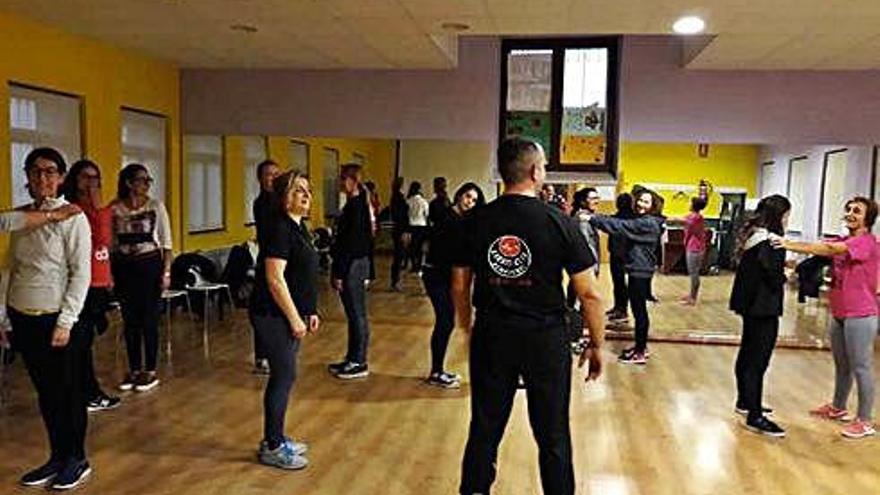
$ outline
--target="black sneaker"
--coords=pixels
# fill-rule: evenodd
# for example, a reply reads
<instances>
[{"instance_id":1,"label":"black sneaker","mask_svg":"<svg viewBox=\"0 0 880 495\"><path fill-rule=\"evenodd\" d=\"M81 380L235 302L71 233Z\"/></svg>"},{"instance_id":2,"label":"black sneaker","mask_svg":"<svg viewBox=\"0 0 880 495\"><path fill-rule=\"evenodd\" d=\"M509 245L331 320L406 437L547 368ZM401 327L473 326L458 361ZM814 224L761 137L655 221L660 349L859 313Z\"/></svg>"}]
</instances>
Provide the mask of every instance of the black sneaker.
<instances>
[{"instance_id":1,"label":"black sneaker","mask_svg":"<svg viewBox=\"0 0 880 495\"><path fill-rule=\"evenodd\" d=\"M428 384L442 388L451 389L455 389L460 387L460 377L454 374L445 372L434 372L425 380Z\"/></svg>"},{"instance_id":2,"label":"black sneaker","mask_svg":"<svg viewBox=\"0 0 880 495\"><path fill-rule=\"evenodd\" d=\"M50 460L45 464L23 475L20 480L20 484L24 486L43 486L52 480L57 476L64 466L63 461Z\"/></svg>"},{"instance_id":3,"label":"black sneaker","mask_svg":"<svg viewBox=\"0 0 880 495\"><path fill-rule=\"evenodd\" d=\"M145 392L151 390L160 384L158 376L156 371L150 371L148 372L144 372L140 374L136 382L134 387L135 391L140 392Z\"/></svg>"},{"instance_id":4,"label":"black sneaker","mask_svg":"<svg viewBox=\"0 0 880 495\"><path fill-rule=\"evenodd\" d=\"M67 490L75 488L84 482L92 472L90 465L85 459L80 461L72 461L66 464L62 470L55 478L51 487L55 490Z\"/></svg>"},{"instance_id":5,"label":"black sneaker","mask_svg":"<svg viewBox=\"0 0 880 495\"><path fill-rule=\"evenodd\" d=\"M344 369L350 363L346 360L335 363L329 364L327 367L330 374L336 375Z\"/></svg>"},{"instance_id":6,"label":"black sneaker","mask_svg":"<svg viewBox=\"0 0 880 495\"><path fill-rule=\"evenodd\" d=\"M639 351L634 348L623 350L618 357L618 362L625 364L631 364L642 365L646 364L648 358L645 351Z\"/></svg>"},{"instance_id":7,"label":"black sneaker","mask_svg":"<svg viewBox=\"0 0 880 495\"><path fill-rule=\"evenodd\" d=\"M739 405L735 405L735 412L740 415L744 416L748 416L748 409ZM774 412L773 408L765 406L761 407L763 417L764 416L772 416Z\"/></svg>"},{"instance_id":8,"label":"black sneaker","mask_svg":"<svg viewBox=\"0 0 880 495\"><path fill-rule=\"evenodd\" d=\"M128 372L117 388L121 391L130 391L134 389L135 384L138 380L139 376L139 372Z\"/></svg>"},{"instance_id":9,"label":"black sneaker","mask_svg":"<svg viewBox=\"0 0 880 495\"><path fill-rule=\"evenodd\" d=\"M109 410L117 408L120 405L121 401L118 397L113 397L105 395L102 395L90 401L87 406L88 412L96 412Z\"/></svg>"},{"instance_id":10,"label":"black sneaker","mask_svg":"<svg viewBox=\"0 0 880 495\"><path fill-rule=\"evenodd\" d=\"M257 375L268 376L270 373L270 369L268 359L257 359L252 372Z\"/></svg>"},{"instance_id":11,"label":"black sneaker","mask_svg":"<svg viewBox=\"0 0 880 495\"><path fill-rule=\"evenodd\" d=\"M754 433L779 438L785 437L786 433L785 430L780 427L775 423L765 417L761 416L756 419L746 421L745 425L746 429Z\"/></svg>"},{"instance_id":12,"label":"black sneaker","mask_svg":"<svg viewBox=\"0 0 880 495\"><path fill-rule=\"evenodd\" d=\"M367 377L369 373L367 364L348 362L345 366L336 373L334 377L345 380L363 378Z\"/></svg>"}]
</instances>

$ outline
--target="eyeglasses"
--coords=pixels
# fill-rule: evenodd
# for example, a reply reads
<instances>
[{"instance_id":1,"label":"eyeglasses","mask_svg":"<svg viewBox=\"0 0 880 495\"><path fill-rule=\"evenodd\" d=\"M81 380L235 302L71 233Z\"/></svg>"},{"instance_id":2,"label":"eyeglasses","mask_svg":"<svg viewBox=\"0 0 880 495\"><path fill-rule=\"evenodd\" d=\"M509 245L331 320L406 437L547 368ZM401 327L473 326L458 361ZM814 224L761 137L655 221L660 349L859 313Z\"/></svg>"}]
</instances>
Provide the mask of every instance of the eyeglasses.
<instances>
[{"instance_id":1,"label":"eyeglasses","mask_svg":"<svg viewBox=\"0 0 880 495\"><path fill-rule=\"evenodd\" d=\"M137 176L132 179L132 182L144 182L148 184L152 184L155 180L151 177L147 176Z\"/></svg>"},{"instance_id":2,"label":"eyeglasses","mask_svg":"<svg viewBox=\"0 0 880 495\"><path fill-rule=\"evenodd\" d=\"M37 167L31 169L27 171L27 175L36 178L46 177L47 178L53 178L57 177L61 174L58 169L54 167L49 167L43 168Z\"/></svg>"}]
</instances>

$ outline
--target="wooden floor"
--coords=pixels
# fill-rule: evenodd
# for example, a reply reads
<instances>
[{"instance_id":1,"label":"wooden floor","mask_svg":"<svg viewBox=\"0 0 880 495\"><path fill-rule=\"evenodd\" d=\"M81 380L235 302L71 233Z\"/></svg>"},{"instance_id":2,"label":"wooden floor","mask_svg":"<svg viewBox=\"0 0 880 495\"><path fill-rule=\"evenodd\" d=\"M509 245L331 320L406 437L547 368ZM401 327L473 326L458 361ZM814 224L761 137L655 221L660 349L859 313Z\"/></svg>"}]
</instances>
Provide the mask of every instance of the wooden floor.
<instances>
[{"instance_id":1,"label":"wooden floor","mask_svg":"<svg viewBox=\"0 0 880 495\"><path fill-rule=\"evenodd\" d=\"M367 381L343 383L328 377L324 365L341 357L345 347L345 323L336 297L324 292L321 303L328 316L322 333L303 342L300 373L288 415L288 433L311 443L310 468L293 473L263 467L254 463L254 451L261 436L261 396L264 379L250 374L251 340L245 314L239 312L225 322L212 324L206 349L201 328L181 315L175 316L171 356L163 353L162 385L151 393L126 395L119 410L90 415L89 452L95 472L89 483L78 491L85 494L390 494L445 495L456 493L469 413L465 346L462 335L454 335L447 367L465 375L465 386L456 392L434 389L420 382L427 369L431 311L414 278L408 278L404 295L376 290L369 295L373 337L370 352L372 374ZM654 343L652 361L645 367L626 367L613 362L613 353L625 344L613 341L608 347L606 376L597 384L574 383L571 408L578 493L598 495L725 494L880 494L880 438L851 442L839 436L836 425L811 419L805 411L828 398L832 385L832 365L828 352L782 349L775 354L766 387L767 402L777 408L777 419L788 428L789 438L771 441L743 431L732 411L734 385L732 374L735 347ZM9 370L0 418L0 494L36 492L14 486L21 472L42 462L46 454L45 436L29 381L18 362ZM517 495L540 494L536 448L530 434L523 399L519 396L499 455L499 476L493 493ZM115 340L116 326L98 342L99 375L108 390L125 369L122 348ZM676 306L663 278L656 284L663 303L655 309L656 324L687 329L687 323L662 321L665 308L682 319L708 312L709 303L689 311ZM719 323L728 319L726 313L714 315Z\"/></svg>"}]
</instances>

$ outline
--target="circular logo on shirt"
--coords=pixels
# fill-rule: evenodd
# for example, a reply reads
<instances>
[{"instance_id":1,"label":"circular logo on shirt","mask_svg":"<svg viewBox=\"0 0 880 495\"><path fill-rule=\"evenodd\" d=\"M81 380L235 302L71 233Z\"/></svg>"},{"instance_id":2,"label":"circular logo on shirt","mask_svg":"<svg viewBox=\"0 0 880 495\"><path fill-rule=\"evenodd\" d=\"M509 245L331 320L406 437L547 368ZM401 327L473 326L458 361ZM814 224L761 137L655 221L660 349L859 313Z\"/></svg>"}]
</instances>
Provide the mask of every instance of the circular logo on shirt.
<instances>
[{"instance_id":1,"label":"circular logo on shirt","mask_svg":"<svg viewBox=\"0 0 880 495\"><path fill-rule=\"evenodd\" d=\"M505 278L519 278L527 272L531 264L531 254L528 246L523 240L516 236L510 235L506 235L498 238L490 245L487 258L490 268L498 275Z\"/></svg>"}]
</instances>

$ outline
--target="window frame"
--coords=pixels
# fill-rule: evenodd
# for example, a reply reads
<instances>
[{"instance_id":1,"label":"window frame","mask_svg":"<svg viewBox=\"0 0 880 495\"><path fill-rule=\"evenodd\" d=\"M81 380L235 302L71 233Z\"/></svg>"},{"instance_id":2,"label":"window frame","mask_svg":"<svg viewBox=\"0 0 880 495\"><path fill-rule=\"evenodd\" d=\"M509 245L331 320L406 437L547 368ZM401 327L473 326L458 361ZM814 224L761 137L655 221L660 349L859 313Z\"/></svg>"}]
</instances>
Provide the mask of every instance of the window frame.
<instances>
[{"instance_id":1,"label":"window frame","mask_svg":"<svg viewBox=\"0 0 880 495\"><path fill-rule=\"evenodd\" d=\"M171 189L170 185L172 176L170 172L171 166L171 141L172 137L171 132L170 118L164 114L123 105L120 108L120 142L121 150L120 163L125 155L125 146L121 139L123 119L123 112L132 112L151 117L160 118L164 120L165 126L165 130L163 138L163 142L165 149L165 161L163 173L164 186L164 197L161 198L162 203L167 205L171 196ZM121 163L119 171L127 164Z\"/></svg>"},{"instance_id":2,"label":"window frame","mask_svg":"<svg viewBox=\"0 0 880 495\"><path fill-rule=\"evenodd\" d=\"M576 38L507 38L502 40L500 56L501 60L498 125L498 138L500 143L507 137L506 128L508 81L508 58L511 51L520 50L552 50L551 100L550 113L551 134L550 139L551 150L547 150L547 172L579 172L610 173L613 177L617 177L619 154L618 138L619 134L619 86L621 37L617 36L599 36ZM608 64L607 81L605 161L603 165L583 164L560 164L560 151L562 128L565 49L588 49L590 48L606 48L608 52Z\"/></svg>"},{"instance_id":3,"label":"window frame","mask_svg":"<svg viewBox=\"0 0 880 495\"><path fill-rule=\"evenodd\" d=\"M848 152L848 148L840 148L827 151L824 154L821 178L820 197L818 223L818 234L819 238L834 237L840 234L838 233L826 233L825 230L826 225L824 224L825 208L825 193L829 161L830 157L836 154ZM846 199L846 195L844 190L844 199Z\"/></svg>"},{"instance_id":4,"label":"window frame","mask_svg":"<svg viewBox=\"0 0 880 495\"><path fill-rule=\"evenodd\" d=\"M187 235L196 235L225 232L227 224L227 209L225 204L227 179L225 162L226 160L226 136L222 135L202 134L184 135L183 151L184 157L184 166L183 170L186 175L186 185L188 204L191 199L191 191L189 179L190 169L190 163L188 159L189 154L186 147L186 139L194 137L216 137L220 139L220 158L219 162L221 185L221 192L220 204L222 209L221 214L221 225L217 226L197 228L195 229L190 225L189 210L189 204L186 205L188 212L186 220ZM209 195L205 195L203 199L204 202ZM206 173L203 178L208 178ZM204 211L208 211L206 207Z\"/></svg>"},{"instance_id":5,"label":"window frame","mask_svg":"<svg viewBox=\"0 0 880 495\"><path fill-rule=\"evenodd\" d=\"M244 169L251 179L256 178L257 166L262 162L252 163L247 163L247 153L244 144L246 140L242 139L242 155L245 161L244 165ZM252 135L250 136L244 136L245 139L250 138L261 138L263 141L264 156L263 161L267 160L271 160L270 153L269 139L267 135ZM253 213L252 202L245 201L244 209L245 227L250 227L255 226L257 220L253 219L248 220L249 215ZM244 186L245 188L244 197L247 201L248 193L247 188L249 179L245 177ZM257 180L257 196L260 192L260 187L259 180Z\"/></svg>"},{"instance_id":6,"label":"window frame","mask_svg":"<svg viewBox=\"0 0 880 495\"><path fill-rule=\"evenodd\" d=\"M806 166L808 163L809 155L799 155L789 159L788 164L788 170L786 192L786 196L791 202L793 197L791 189L792 185L792 172L795 165L800 162L804 162L802 166ZM800 220L800 229L787 229L787 233L799 235L803 235L803 217L805 210L799 212L801 216ZM795 215L790 215L790 219ZM789 220L790 225L791 220Z\"/></svg>"}]
</instances>

